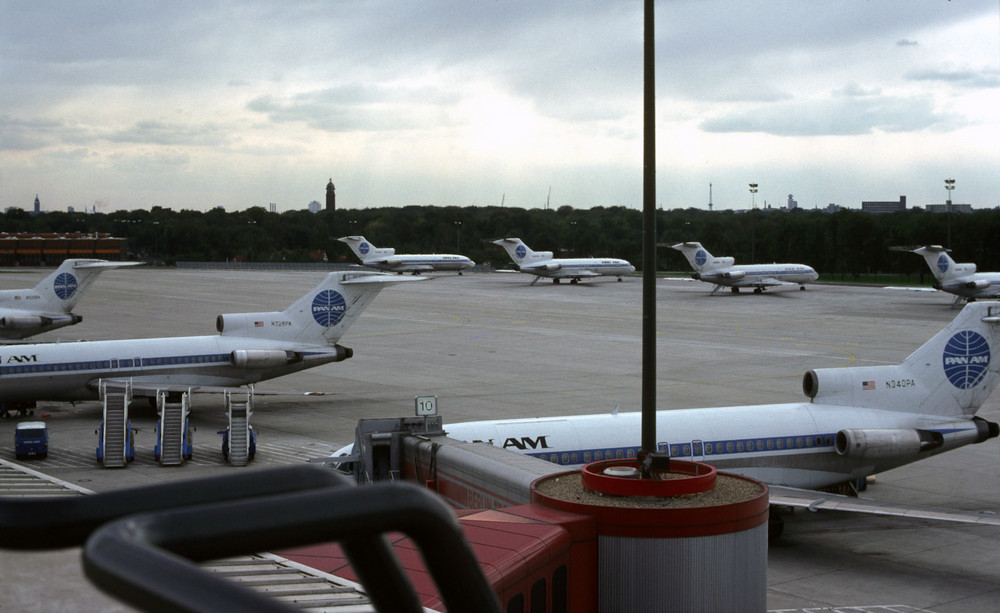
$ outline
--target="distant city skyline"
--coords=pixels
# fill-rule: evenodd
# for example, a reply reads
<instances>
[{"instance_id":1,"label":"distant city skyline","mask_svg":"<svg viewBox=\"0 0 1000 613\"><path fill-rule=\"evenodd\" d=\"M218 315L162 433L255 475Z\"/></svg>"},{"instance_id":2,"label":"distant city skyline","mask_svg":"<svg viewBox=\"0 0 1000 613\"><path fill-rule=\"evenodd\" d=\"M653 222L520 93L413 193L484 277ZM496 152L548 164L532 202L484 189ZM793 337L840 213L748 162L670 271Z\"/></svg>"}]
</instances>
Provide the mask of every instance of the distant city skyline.
<instances>
[{"instance_id":1,"label":"distant city skyline","mask_svg":"<svg viewBox=\"0 0 1000 613\"><path fill-rule=\"evenodd\" d=\"M98 2L58 4L0 0L0 76L0 207L30 208L36 193L45 211L86 210L102 212L154 208L239 211L255 205L287 212L325 201L324 186L332 176L339 209L416 205L592 208L642 205L642 3L593 0L478 4L448 0L407 3L367 1L281 3L267 0L244 3ZM953 201L987 209L1000 205L1000 5L985 0L921 3L896 0L866 2L680 0L657 4L657 205L661 208L708 208L710 183L715 211L784 206L790 193L806 211L833 203L845 208L907 196L912 208L946 201L945 179L954 179Z\"/></svg>"}]
</instances>

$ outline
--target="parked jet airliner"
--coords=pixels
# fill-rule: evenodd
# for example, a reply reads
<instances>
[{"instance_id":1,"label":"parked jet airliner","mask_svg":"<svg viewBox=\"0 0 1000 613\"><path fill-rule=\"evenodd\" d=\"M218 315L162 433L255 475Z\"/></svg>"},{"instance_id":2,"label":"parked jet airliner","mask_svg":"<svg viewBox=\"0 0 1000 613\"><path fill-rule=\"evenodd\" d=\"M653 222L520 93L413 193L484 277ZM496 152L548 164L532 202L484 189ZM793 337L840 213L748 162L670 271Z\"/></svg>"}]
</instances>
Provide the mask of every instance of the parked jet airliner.
<instances>
[{"instance_id":1,"label":"parked jet airliner","mask_svg":"<svg viewBox=\"0 0 1000 613\"><path fill-rule=\"evenodd\" d=\"M925 514L911 505L891 505L807 490L861 482L868 476L998 436L1000 426L974 415L1000 382L1000 361L992 358L1000 347L1000 303L979 301L968 305L948 326L897 365L817 369L805 373L802 386L808 401L784 404L657 411L656 417L657 445L673 458L707 462L721 470L756 478L771 485L771 504L943 519L1000 525L1000 516L937 509ZM578 465L592 461L636 456L640 447L641 412L497 420L448 424L444 428L450 437L471 442L479 441L560 464ZM348 446L334 455L350 454Z\"/></svg>"},{"instance_id":2,"label":"parked jet airliner","mask_svg":"<svg viewBox=\"0 0 1000 613\"><path fill-rule=\"evenodd\" d=\"M362 236L346 236L338 239L348 245L360 259L363 266L369 267L385 271L400 273L409 272L415 274L423 272L442 271L457 271L460 276L464 270L472 268L476 263L466 256L450 254L427 254L395 255L395 248L377 248L369 242Z\"/></svg>"},{"instance_id":3,"label":"parked jet airliner","mask_svg":"<svg viewBox=\"0 0 1000 613\"><path fill-rule=\"evenodd\" d=\"M353 351L337 343L384 285L406 281L421 281L424 277L399 277L374 273L334 273L330 274L315 288L283 311L219 315L216 322L220 335L13 345L0 347L0 401L12 402L41 400L72 401L98 398L101 380L110 388L130 387L135 395L154 397L159 390L171 393L214 391L250 384L352 357Z\"/></svg>"},{"instance_id":4,"label":"parked jet airliner","mask_svg":"<svg viewBox=\"0 0 1000 613\"><path fill-rule=\"evenodd\" d=\"M734 265L734 257L714 257L697 242L687 242L671 245L671 248L682 252L694 270L694 279L714 284L713 295L723 287L730 287L733 293L739 293L740 287L754 287L754 293L762 293L766 287L799 285L804 290L804 284L815 281L819 276L812 267L801 264L764 264Z\"/></svg>"},{"instance_id":5,"label":"parked jet airliner","mask_svg":"<svg viewBox=\"0 0 1000 613\"><path fill-rule=\"evenodd\" d=\"M953 303L958 304L963 300L987 299L1000 297L1000 273L994 272L977 273L975 263L967 263L957 264L948 254L948 250L938 245L929 245L911 251L923 256L936 280L935 289L950 293L956 296Z\"/></svg>"},{"instance_id":6,"label":"parked jet airliner","mask_svg":"<svg viewBox=\"0 0 1000 613\"><path fill-rule=\"evenodd\" d=\"M0 340L16 340L82 322L82 317L71 312L86 290L104 269L136 265L142 262L115 262L97 259L66 259L56 270L31 289L18 289L0 290Z\"/></svg>"},{"instance_id":7,"label":"parked jet airliner","mask_svg":"<svg viewBox=\"0 0 1000 613\"><path fill-rule=\"evenodd\" d=\"M623 275L634 273L635 269L627 260L611 258L553 258L552 251L538 252L533 251L518 238L504 238L492 242L504 248L518 267L520 272L536 275L536 279L532 280L532 286L542 277L552 278L553 283L559 283L561 279L570 279L570 283L577 283L580 279L601 276L616 276L620 282Z\"/></svg>"}]
</instances>

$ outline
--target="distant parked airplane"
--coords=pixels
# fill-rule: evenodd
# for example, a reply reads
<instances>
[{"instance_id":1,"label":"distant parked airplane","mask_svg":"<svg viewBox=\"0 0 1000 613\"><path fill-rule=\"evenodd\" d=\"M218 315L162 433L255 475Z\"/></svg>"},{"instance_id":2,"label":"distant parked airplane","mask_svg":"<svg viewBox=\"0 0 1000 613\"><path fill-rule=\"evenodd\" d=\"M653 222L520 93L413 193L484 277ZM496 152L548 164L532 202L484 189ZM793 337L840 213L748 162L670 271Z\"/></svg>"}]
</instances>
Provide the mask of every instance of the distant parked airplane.
<instances>
[{"instance_id":1,"label":"distant parked airplane","mask_svg":"<svg viewBox=\"0 0 1000 613\"><path fill-rule=\"evenodd\" d=\"M385 271L400 273L409 272L414 274L437 271L457 271L460 276L464 270L472 268L476 263L466 256L450 254L427 254L395 255L395 248L378 248L373 245L362 236L345 236L337 240L348 244L361 261L361 265Z\"/></svg>"},{"instance_id":2,"label":"distant parked airplane","mask_svg":"<svg viewBox=\"0 0 1000 613\"><path fill-rule=\"evenodd\" d=\"M97 259L66 259L56 270L31 289L20 289L0 290L0 340L17 340L59 328L76 324L82 321L82 317L71 312L86 290L103 270L141 264L141 262L115 262Z\"/></svg>"},{"instance_id":3,"label":"distant parked airplane","mask_svg":"<svg viewBox=\"0 0 1000 613\"><path fill-rule=\"evenodd\" d=\"M620 282L623 275L634 273L635 267L625 260L612 258L553 258L552 251L538 252L533 251L518 238L504 238L492 242L504 248L519 268L520 272L534 275L538 277L532 281L532 286L542 277L552 278L553 283L559 283L561 279L570 279L570 283L577 283L580 279L601 276L616 276Z\"/></svg>"},{"instance_id":4,"label":"distant parked airplane","mask_svg":"<svg viewBox=\"0 0 1000 613\"><path fill-rule=\"evenodd\" d=\"M978 299L996 298L1000 297L1000 273L994 272L976 273L976 263L967 263L957 264L948 254L948 250L938 245L930 245L911 250L923 256L936 280L934 288L955 295L954 304L958 304L963 300L971 301Z\"/></svg>"},{"instance_id":5,"label":"distant parked airplane","mask_svg":"<svg viewBox=\"0 0 1000 613\"><path fill-rule=\"evenodd\" d=\"M792 286L798 284L803 291L804 284L815 281L819 276L812 267L801 264L764 264L734 265L734 257L714 257L698 242L687 242L670 245L672 248L682 252L696 272L692 275L694 279L714 284L713 295L723 287L730 287L733 293L739 293L740 287L752 287L757 294L762 293L765 288L775 286Z\"/></svg>"},{"instance_id":6,"label":"distant parked airplane","mask_svg":"<svg viewBox=\"0 0 1000 613\"><path fill-rule=\"evenodd\" d=\"M353 357L353 351L338 344L342 336L384 286L405 281L421 281L424 277L400 277L370 272L335 272L328 274L319 285L282 311L218 315L217 322L218 335L9 345L3 348L0 357L0 402L15 403L41 400L70 401L97 399L102 382L109 389L129 389L137 396L156 397L158 393L219 392Z\"/></svg>"}]
</instances>

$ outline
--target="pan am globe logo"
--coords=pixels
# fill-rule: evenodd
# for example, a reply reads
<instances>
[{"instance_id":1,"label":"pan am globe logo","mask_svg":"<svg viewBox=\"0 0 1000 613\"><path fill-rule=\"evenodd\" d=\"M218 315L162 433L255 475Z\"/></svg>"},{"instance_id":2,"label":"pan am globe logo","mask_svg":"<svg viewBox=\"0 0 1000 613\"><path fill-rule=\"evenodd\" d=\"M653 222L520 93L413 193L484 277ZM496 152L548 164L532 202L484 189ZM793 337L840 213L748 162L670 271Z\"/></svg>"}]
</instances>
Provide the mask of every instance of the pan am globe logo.
<instances>
[{"instance_id":1,"label":"pan am globe logo","mask_svg":"<svg viewBox=\"0 0 1000 613\"><path fill-rule=\"evenodd\" d=\"M949 267L948 258L945 254L941 254L937 262L937 266L940 272L945 273Z\"/></svg>"},{"instance_id":2,"label":"pan am globe logo","mask_svg":"<svg viewBox=\"0 0 1000 613\"><path fill-rule=\"evenodd\" d=\"M367 255L372 247L366 242L362 242L359 246L359 252L363 255Z\"/></svg>"},{"instance_id":3,"label":"pan am globe logo","mask_svg":"<svg viewBox=\"0 0 1000 613\"><path fill-rule=\"evenodd\" d=\"M979 384L986 374L990 361L990 350L987 340L979 333L969 330L963 330L953 335L946 344L943 353L943 366L946 377L954 386L960 389L969 389Z\"/></svg>"},{"instance_id":4,"label":"pan am globe logo","mask_svg":"<svg viewBox=\"0 0 1000 613\"><path fill-rule=\"evenodd\" d=\"M515 250L515 254L519 259L523 259L526 254L526 247L522 244L518 244Z\"/></svg>"},{"instance_id":5,"label":"pan am globe logo","mask_svg":"<svg viewBox=\"0 0 1000 613\"><path fill-rule=\"evenodd\" d=\"M76 292L78 285L75 276L69 273L62 273L57 276L54 283L54 291L59 298L65 300L71 298Z\"/></svg>"},{"instance_id":6,"label":"pan am globe logo","mask_svg":"<svg viewBox=\"0 0 1000 613\"><path fill-rule=\"evenodd\" d=\"M342 318L346 311L346 303L344 297L338 292L331 290L325 290L318 293L314 298L312 304L312 314L315 321L320 325L326 327L330 327L336 325Z\"/></svg>"},{"instance_id":7,"label":"pan am globe logo","mask_svg":"<svg viewBox=\"0 0 1000 613\"><path fill-rule=\"evenodd\" d=\"M707 259L707 254L705 250L699 249L695 255L695 261L698 266L702 266L706 263Z\"/></svg>"}]
</instances>

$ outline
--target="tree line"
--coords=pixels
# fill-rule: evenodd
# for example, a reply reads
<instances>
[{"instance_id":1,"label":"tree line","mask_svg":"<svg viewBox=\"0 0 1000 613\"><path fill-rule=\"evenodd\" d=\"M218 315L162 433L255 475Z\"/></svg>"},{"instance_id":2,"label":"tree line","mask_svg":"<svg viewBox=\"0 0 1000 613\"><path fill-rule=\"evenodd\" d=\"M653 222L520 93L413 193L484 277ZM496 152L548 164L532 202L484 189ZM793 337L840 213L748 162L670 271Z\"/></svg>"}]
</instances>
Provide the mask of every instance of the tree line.
<instances>
[{"instance_id":1,"label":"tree line","mask_svg":"<svg viewBox=\"0 0 1000 613\"><path fill-rule=\"evenodd\" d=\"M155 207L149 210L92 214L52 212L33 216L24 210L10 210L0 217L0 232L105 232L127 239L131 256L170 265L178 261L271 261L304 262L321 260L324 255L332 262L355 263L355 256L337 237L361 234L378 247L395 247L398 253L459 253L496 268L511 264L505 252L489 240L517 236L536 251L554 251L557 257L619 256L641 266L642 213L638 210L624 207L529 209L506 207L459 207L409 206L310 212L302 210L274 214L258 206L240 212L179 210ZM848 209L833 213L805 210L731 212L689 208L657 211L657 242L699 241L715 256L733 256L737 263L797 262L810 265L822 274L855 277L871 274L895 274L924 280L929 271L920 256L894 251L889 247L947 244L950 235L956 261L976 263L981 271L1000 270L1000 249L995 248L1000 231L1000 210L983 210L962 214L929 213L921 209L876 215ZM658 270L689 271L688 265L679 252L662 247L658 251Z\"/></svg>"}]
</instances>

